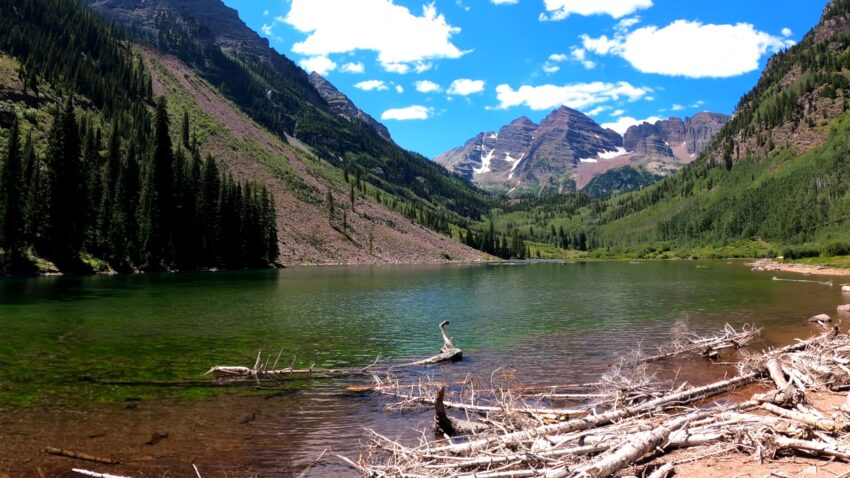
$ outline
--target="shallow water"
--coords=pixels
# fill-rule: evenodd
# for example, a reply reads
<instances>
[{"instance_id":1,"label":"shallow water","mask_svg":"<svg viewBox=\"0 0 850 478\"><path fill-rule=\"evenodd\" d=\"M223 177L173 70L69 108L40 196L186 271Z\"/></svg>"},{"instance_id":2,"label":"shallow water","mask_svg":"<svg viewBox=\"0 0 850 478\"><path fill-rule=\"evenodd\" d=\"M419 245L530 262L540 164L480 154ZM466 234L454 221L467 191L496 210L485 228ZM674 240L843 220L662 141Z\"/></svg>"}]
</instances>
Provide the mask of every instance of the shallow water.
<instances>
[{"instance_id":1,"label":"shallow water","mask_svg":"<svg viewBox=\"0 0 850 478\"><path fill-rule=\"evenodd\" d=\"M502 366L517 369L515 379L527 386L592 381L623 352L660 344L682 329L713 332L727 322L737 326L747 322L765 327L764 345L783 343L812 333L805 318L823 312L832 314L843 299L839 288L812 283L770 280L776 274L753 272L742 263L671 261L666 262L372 267L323 267L234 273L19 279L0 281L0 410L0 470L12 474L69 469L72 462L41 455L44 445L82 449L121 457L124 464L112 469L136 476L191 476L192 461L208 471L203 476L285 476L299 472L326 449L354 455L368 428L409 440L415 427L428 428L429 413L401 415L384 412L386 402L368 394L346 394L345 386L364 381L352 378L292 383L277 391L194 389L97 384L91 381L195 380L213 364L252 365L259 349L275 357L282 347L282 362L302 367L341 367L369 365L379 353L390 361L429 355L442 345L436 325L442 320L451 320L450 333L466 357L462 363L409 371L410 380L427 375L452 382L471 374L487 382L492 371ZM685 367L678 376L696 383L729 372L721 367ZM321 476L342 472L336 460L324 460L307 474ZM144 444L156 433L169 435L152 445Z\"/></svg>"}]
</instances>

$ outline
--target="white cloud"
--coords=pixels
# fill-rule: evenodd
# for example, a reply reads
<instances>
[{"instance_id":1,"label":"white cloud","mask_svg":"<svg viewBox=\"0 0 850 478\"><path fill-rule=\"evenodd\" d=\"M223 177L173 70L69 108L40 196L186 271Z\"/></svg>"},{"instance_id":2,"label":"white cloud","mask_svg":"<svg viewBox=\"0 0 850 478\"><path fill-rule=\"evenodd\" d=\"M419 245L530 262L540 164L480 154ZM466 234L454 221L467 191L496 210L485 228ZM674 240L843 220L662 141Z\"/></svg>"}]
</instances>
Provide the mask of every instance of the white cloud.
<instances>
[{"instance_id":1,"label":"white cloud","mask_svg":"<svg viewBox=\"0 0 850 478\"><path fill-rule=\"evenodd\" d=\"M625 111L621 109L617 109L609 114L612 117L617 117L621 116L625 114Z\"/></svg>"},{"instance_id":2,"label":"white cloud","mask_svg":"<svg viewBox=\"0 0 850 478\"><path fill-rule=\"evenodd\" d=\"M673 104L671 108L672 111L681 111L686 109L685 106L684 106L680 104Z\"/></svg>"},{"instance_id":3,"label":"white cloud","mask_svg":"<svg viewBox=\"0 0 850 478\"><path fill-rule=\"evenodd\" d=\"M573 14L585 16L594 15L608 15L614 18L620 18L631 14L640 9L650 8L653 4L652 0L544 0L545 8L548 13L541 13L540 19L553 21L562 20Z\"/></svg>"},{"instance_id":4,"label":"white cloud","mask_svg":"<svg viewBox=\"0 0 850 478\"><path fill-rule=\"evenodd\" d=\"M291 9L284 20L296 29L308 35L306 39L293 45L292 51L299 54L315 56L349 52L357 50L368 50L377 52L379 61L388 71L401 72L401 64L424 64L428 60L447 58L459 58L465 53L453 44L450 38L461 30L450 25L433 4L424 4L421 17L413 14L407 7L395 4L393 0L291 0Z\"/></svg>"},{"instance_id":5,"label":"white cloud","mask_svg":"<svg viewBox=\"0 0 850 478\"><path fill-rule=\"evenodd\" d=\"M615 83L598 82L586 83L579 83L561 86L549 84L538 86L531 86L525 85L516 90L506 84L499 85L496 89L499 105L495 108L504 109L524 105L534 110L547 110L563 105L576 109L582 109L608 102L622 100L637 101L653 90L645 87L636 87L623 81Z\"/></svg>"},{"instance_id":6,"label":"white cloud","mask_svg":"<svg viewBox=\"0 0 850 478\"><path fill-rule=\"evenodd\" d=\"M381 120L396 120L400 121L411 120L425 120L429 118L432 112L431 108L419 105L413 105L408 107L395 109L389 109L383 112L381 116Z\"/></svg>"},{"instance_id":7,"label":"white cloud","mask_svg":"<svg viewBox=\"0 0 850 478\"><path fill-rule=\"evenodd\" d=\"M789 28L786 27L781 30L781 35L787 38L792 36L793 35L793 31Z\"/></svg>"},{"instance_id":8,"label":"white cloud","mask_svg":"<svg viewBox=\"0 0 850 478\"><path fill-rule=\"evenodd\" d=\"M636 24L640 23L641 19L638 15L633 17L624 18L617 23L614 27L615 30L620 31L626 31Z\"/></svg>"},{"instance_id":9,"label":"white cloud","mask_svg":"<svg viewBox=\"0 0 850 478\"><path fill-rule=\"evenodd\" d=\"M492 3L496 5L502 5L517 4L519 0L491 0L491 4Z\"/></svg>"},{"instance_id":10,"label":"white cloud","mask_svg":"<svg viewBox=\"0 0 850 478\"><path fill-rule=\"evenodd\" d=\"M701 108L704 104L705 106L705 101L703 100L699 100L690 106L692 107L690 108Z\"/></svg>"},{"instance_id":11,"label":"white cloud","mask_svg":"<svg viewBox=\"0 0 850 478\"><path fill-rule=\"evenodd\" d=\"M385 71L393 73L404 74L408 73L410 70L410 66L405 63L387 63L382 65Z\"/></svg>"},{"instance_id":12,"label":"white cloud","mask_svg":"<svg viewBox=\"0 0 850 478\"><path fill-rule=\"evenodd\" d=\"M442 89L440 85L434 82L427 80L423 80L415 82L415 88L418 92L425 93L434 93L442 91Z\"/></svg>"},{"instance_id":13,"label":"white cloud","mask_svg":"<svg viewBox=\"0 0 850 478\"><path fill-rule=\"evenodd\" d=\"M622 39L610 39L605 35L595 38L590 37L587 35L583 35L580 37L582 40L582 44L585 49L600 55L606 55L622 47Z\"/></svg>"},{"instance_id":14,"label":"white cloud","mask_svg":"<svg viewBox=\"0 0 850 478\"><path fill-rule=\"evenodd\" d=\"M298 64L308 72L315 72L323 76L332 71L336 68L337 64L325 56L316 56L301 60Z\"/></svg>"},{"instance_id":15,"label":"white cloud","mask_svg":"<svg viewBox=\"0 0 850 478\"><path fill-rule=\"evenodd\" d=\"M269 10L264 10L263 12L263 16L269 16L270 13Z\"/></svg>"},{"instance_id":16,"label":"white cloud","mask_svg":"<svg viewBox=\"0 0 850 478\"><path fill-rule=\"evenodd\" d=\"M345 64L340 67L340 71L347 73L360 74L364 73L365 67L363 63L359 62L350 62Z\"/></svg>"},{"instance_id":17,"label":"white cloud","mask_svg":"<svg viewBox=\"0 0 850 478\"><path fill-rule=\"evenodd\" d=\"M556 62L563 62L568 60L568 56L566 54L558 53L556 54L552 54L547 58L551 61Z\"/></svg>"},{"instance_id":18,"label":"white cloud","mask_svg":"<svg viewBox=\"0 0 850 478\"><path fill-rule=\"evenodd\" d=\"M604 106L599 106L585 113L589 116L596 116L606 111L611 109L611 107L602 105Z\"/></svg>"},{"instance_id":19,"label":"white cloud","mask_svg":"<svg viewBox=\"0 0 850 478\"><path fill-rule=\"evenodd\" d=\"M478 93L483 92L485 83L483 80L473 80L464 78L453 80L447 91L447 94L452 95L467 96Z\"/></svg>"},{"instance_id":20,"label":"white cloud","mask_svg":"<svg viewBox=\"0 0 850 478\"><path fill-rule=\"evenodd\" d=\"M560 69L560 67L556 65L553 65L548 62L544 64L542 68L544 72L548 74L552 74L558 72Z\"/></svg>"},{"instance_id":21,"label":"white cloud","mask_svg":"<svg viewBox=\"0 0 850 478\"><path fill-rule=\"evenodd\" d=\"M388 89L388 87L384 81L380 80L366 80L355 84L354 87L361 90L366 91L383 91Z\"/></svg>"},{"instance_id":22,"label":"white cloud","mask_svg":"<svg viewBox=\"0 0 850 478\"><path fill-rule=\"evenodd\" d=\"M395 88L396 92L400 94L403 93L404 93L404 89L402 85L396 85Z\"/></svg>"},{"instance_id":23,"label":"white cloud","mask_svg":"<svg viewBox=\"0 0 850 478\"><path fill-rule=\"evenodd\" d=\"M744 23L717 25L684 20L677 20L663 28L652 26L643 27L631 32L621 32L611 39L606 36L594 38L585 35L581 36L583 48L600 55L614 54L620 56L641 72L696 78L723 78L737 76L758 69L760 60L765 54L775 52L795 44L792 40L784 39L755 29L753 25Z\"/></svg>"},{"instance_id":24,"label":"white cloud","mask_svg":"<svg viewBox=\"0 0 850 478\"><path fill-rule=\"evenodd\" d=\"M432 62L417 62L415 63L414 64L414 69L416 73L422 73L430 70L434 67Z\"/></svg>"},{"instance_id":25,"label":"white cloud","mask_svg":"<svg viewBox=\"0 0 850 478\"><path fill-rule=\"evenodd\" d=\"M624 116L619 118L616 122L605 123L601 125L604 128L613 130L620 134L624 134L630 126L639 125L645 122L654 124L656 122L661 120L662 118L655 116L640 120L634 118L632 117Z\"/></svg>"},{"instance_id":26,"label":"white cloud","mask_svg":"<svg viewBox=\"0 0 850 478\"><path fill-rule=\"evenodd\" d=\"M581 48L573 47L570 52L570 54L573 60L582 64L585 69L594 69L596 65L594 61L587 59L587 51Z\"/></svg>"},{"instance_id":27,"label":"white cloud","mask_svg":"<svg viewBox=\"0 0 850 478\"><path fill-rule=\"evenodd\" d=\"M273 34L273 28L274 24L263 24L261 28L262 33L266 36L272 36Z\"/></svg>"}]
</instances>

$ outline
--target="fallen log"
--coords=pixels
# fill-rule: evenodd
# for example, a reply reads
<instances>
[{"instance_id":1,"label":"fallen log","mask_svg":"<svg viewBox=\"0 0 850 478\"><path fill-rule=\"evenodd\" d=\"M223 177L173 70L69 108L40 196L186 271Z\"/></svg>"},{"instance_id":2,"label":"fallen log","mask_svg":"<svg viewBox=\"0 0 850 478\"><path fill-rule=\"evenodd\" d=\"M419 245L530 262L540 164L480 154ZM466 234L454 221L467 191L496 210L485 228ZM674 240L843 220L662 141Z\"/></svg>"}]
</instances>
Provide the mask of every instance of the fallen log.
<instances>
[{"instance_id":1,"label":"fallen log","mask_svg":"<svg viewBox=\"0 0 850 478\"><path fill-rule=\"evenodd\" d=\"M617 409L602 414L573 419L568 421L505 434L437 448L433 451L447 451L457 454L470 452L494 444L507 446L523 440L533 439L540 436L584 430L609 423L642 413L655 410L663 406L674 404L683 405L707 398L736 388L754 382L761 372L752 372L745 375L699 387L690 388L675 394L658 398L636 406Z\"/></svg>"},{"instance_id":2,"label":"fallen log","mask_svg":"<svg viewBox=\"0 0 850 478\"><path fill-rule=\"evenodd\" d=\"M658 354L646 357L641 357L639 361L645 363L653 362L677 357L689 354L697 354L705 358L716 358L719 351L731 348L741 348L749 344L761 333L761 329L745 324L739 332L729 324L725 324L723 333L712 337L701 338L691 334L684 334L670 345L666 347L660 347Z\"/></svg>"},{"instance_id":3,"label":"fallen log","mask_svg":"<svg viewBox=\"0 0 850 478\"><path fill-rule=\"evenodd\" d=\"M689 415L674 420L654 430L642 434L630 440L624 445L612 453L603 456L597 461L579 469L573 476L592 478L607 478L622 469L632 464L645 455L652 452L668 439L671 433L691 421L697 419L699 415ZM562 478L568 476L566 471L551 475L552 478Z\"/></svg>"}]
</instances>

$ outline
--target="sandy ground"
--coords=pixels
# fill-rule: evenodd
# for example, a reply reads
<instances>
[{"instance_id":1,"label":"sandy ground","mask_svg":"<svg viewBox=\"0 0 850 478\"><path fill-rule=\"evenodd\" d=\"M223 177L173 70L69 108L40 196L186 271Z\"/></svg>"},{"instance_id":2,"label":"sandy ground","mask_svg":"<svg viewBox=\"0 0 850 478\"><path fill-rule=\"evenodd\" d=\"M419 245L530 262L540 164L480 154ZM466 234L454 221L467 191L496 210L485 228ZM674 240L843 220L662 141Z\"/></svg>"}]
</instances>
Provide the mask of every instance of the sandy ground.
<instances>
[{"instance_id":1,"label":"sandy ground","mask_svg":"<svg viewBox=\"0 0 850 478\"><path fill-rule=\"evenodd\" d=\"M807 275L822 275L846 277L850 277L850 269L836 268L804 264L790 263L781 263L771 259L760 259L750 264L755 270L764 271L772 271L797 273Z\"/></svg>"}]
</instances>

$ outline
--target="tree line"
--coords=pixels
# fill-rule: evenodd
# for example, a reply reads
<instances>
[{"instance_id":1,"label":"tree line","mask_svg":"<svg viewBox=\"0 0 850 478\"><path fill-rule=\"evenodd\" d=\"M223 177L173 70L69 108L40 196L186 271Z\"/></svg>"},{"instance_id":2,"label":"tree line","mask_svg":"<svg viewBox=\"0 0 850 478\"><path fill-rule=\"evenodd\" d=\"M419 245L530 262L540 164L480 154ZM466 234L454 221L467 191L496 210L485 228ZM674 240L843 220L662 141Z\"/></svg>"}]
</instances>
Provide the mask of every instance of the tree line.
<instances>
[{"instance_id":1,"label":"tree line","mask_svg":"<svg viewBox=\"0 0 850 478\"><path fill-rule=\"evenodd\" d=\"M85 117L79 118L72 99L68 98L57 114L48 135L48 146L45 155L37 154L31 131L25 134L17 117L12 123L0 174L0 245L3 267L8 272L22 272L33 268L33 262L39 258L47 259L64 271L79 271L94 267L99 261L118 271L141 270L193 269L216 267L236 268L267 266L279 257L275 208L272 195L266 188L247 182L238 182L221 170L212 154L203 159L197 146L189 144L186 137L176 148L172 145L167 105L165 98L157 100L153 122L153 137L149 147L139 147L133 139L123 135L121 126L114 122L107 134ZM187 117L184 121L184 131L188 129Z\"/></svg>"}]
</instances>

